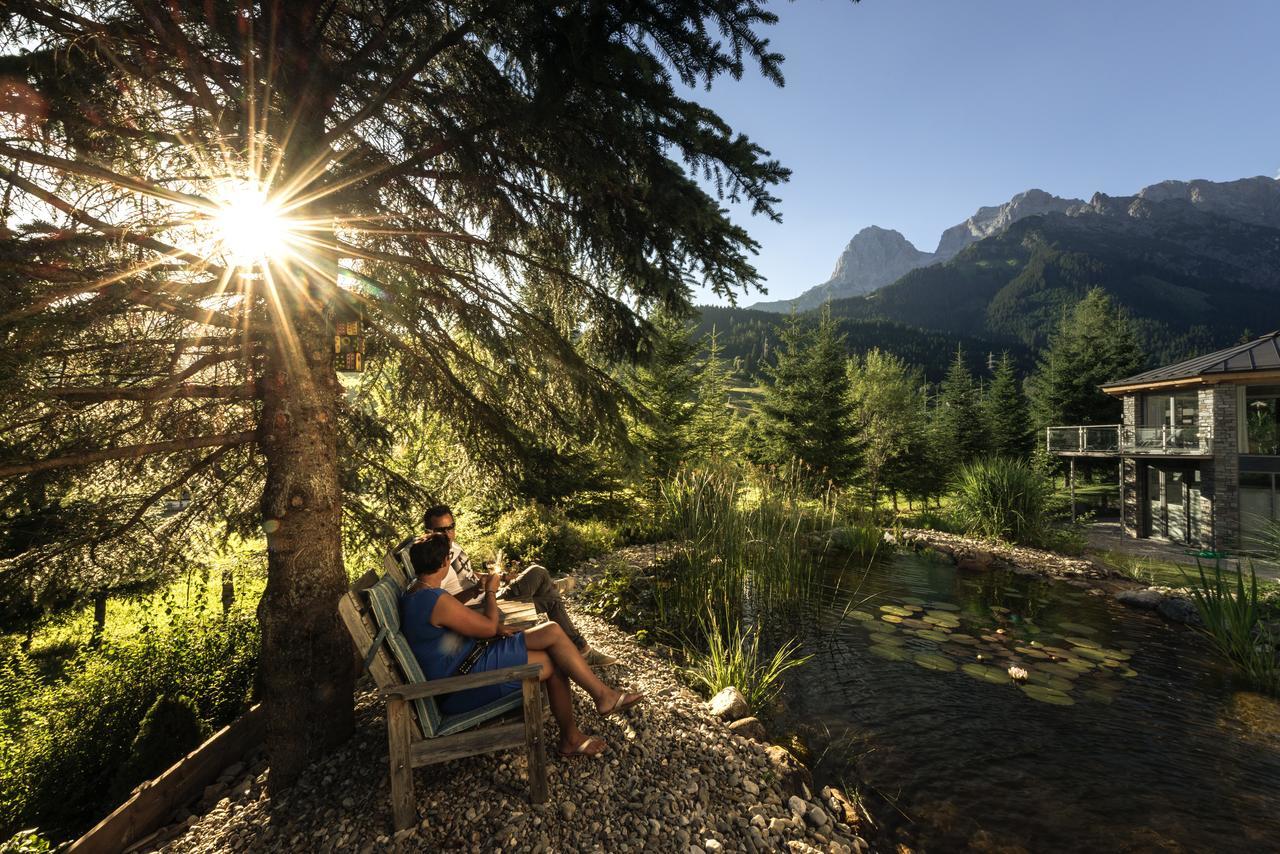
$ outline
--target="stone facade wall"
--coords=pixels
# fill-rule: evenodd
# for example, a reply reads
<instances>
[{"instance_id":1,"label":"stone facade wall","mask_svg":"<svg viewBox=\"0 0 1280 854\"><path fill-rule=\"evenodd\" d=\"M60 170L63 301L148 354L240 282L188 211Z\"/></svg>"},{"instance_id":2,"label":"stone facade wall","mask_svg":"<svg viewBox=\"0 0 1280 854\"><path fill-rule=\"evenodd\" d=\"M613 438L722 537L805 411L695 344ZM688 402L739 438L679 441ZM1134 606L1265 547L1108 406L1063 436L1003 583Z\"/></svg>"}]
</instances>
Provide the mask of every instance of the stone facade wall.
<instances>
[{"instance_id":1,"label":"stone facade wall","mask_svg":"<svg viewBox=\"0 0 1280 854\"><path fill-rule=\"evenodd\" d=\"M1212 519L1212 546L1216 549L1238 548L1240 532L1239 479L1239 427L1237 415L1237 387L1227 383L1202 388L1199 393L1199 423L1202 437L1208 439L1213 458L1202 465L1202 524Z\"/></svg>"},{"instance_id":2,"label":"stone facade wall","mask_svg":"<svg viewBox=\"0 0 1280 854\"><path fill-rule=\"evenodd\" d=\"M1136 460L1131 457L1124 457L1121 462L1120 488L1121 494L1121 523L1125 537L1138 538L1141 534L1141 513L1144 485L1138 478L1138 465ZM1125 445L1126 437L1132 437L1134 429L1137 425L1137 394L1127 394L1122 397L1122 412L1121 445Z\"/></svg>"}]
</instances>

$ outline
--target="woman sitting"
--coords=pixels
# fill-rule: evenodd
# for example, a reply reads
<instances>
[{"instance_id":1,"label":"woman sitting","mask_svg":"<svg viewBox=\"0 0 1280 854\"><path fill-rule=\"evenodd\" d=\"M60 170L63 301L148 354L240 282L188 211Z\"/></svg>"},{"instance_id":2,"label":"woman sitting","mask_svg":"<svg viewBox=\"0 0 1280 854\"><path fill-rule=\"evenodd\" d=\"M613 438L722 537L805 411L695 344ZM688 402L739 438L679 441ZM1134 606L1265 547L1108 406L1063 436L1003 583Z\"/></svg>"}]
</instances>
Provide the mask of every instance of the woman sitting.
<instances>
[{"instance_id":1,"label":"woman sitting","mask_svg":"<svg viewBox=\"0 0 1280 854\"><path fill-rule=\"evenodd\" d=\"M409 549L409 557L417 577L401 598L402 631L429 680L526 664L542 664L540 679L546 683L552 712L562 732L559 747L561 755L597 755L607 748L603 739L583 734L575 724L569 679L581 686L594 701L598 711L606 716L618 713L643 700L643 694L619 692L597 678L571 640L556 623L546 623L521 633L500 625L496 594L500 579L496 574L484 576L484 608L483 615L465 606L439 586L449 569L450 541L445 534L436 534L418 539ZM441 711L451 714L472 710L521 689L519 681L458 691L440 698Z\"/></svg>"}]
</instances>

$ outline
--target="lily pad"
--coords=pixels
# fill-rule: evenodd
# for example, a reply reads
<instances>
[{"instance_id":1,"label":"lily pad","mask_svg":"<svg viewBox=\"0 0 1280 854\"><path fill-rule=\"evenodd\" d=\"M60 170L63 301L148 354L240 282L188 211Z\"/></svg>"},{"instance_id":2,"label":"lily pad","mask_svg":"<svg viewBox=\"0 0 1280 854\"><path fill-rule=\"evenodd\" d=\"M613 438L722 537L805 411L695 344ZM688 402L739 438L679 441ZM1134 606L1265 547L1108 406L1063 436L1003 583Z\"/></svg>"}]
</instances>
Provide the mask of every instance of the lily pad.
<instances>
[{"instance_id":1,"label":"lily pad","mask_svg":"<svg viewBox=\"0 0 1280 854\"><path fill-rule=\"evenodd\" d=\"M925 600L917 597L909 596L905 597L901 597L900 601L904 604L911 605L925 605Z\"/></svg>"},{"instance_id":2,"label":"lily pad","mask_svg":"<svg viewBox=\"0 0 1280 854\"><path fill-rule=\"evenodd\" d=\"M1069 693L1074 686L1071 681L1044 671L1038 668L1035 668L1028 671L1028 680L1034 684L1040 685L1058 690L1064 693Z\"/></svg>"},{"instance_id":3,"label":"lily pad","mask_svg":"<svg viewBox=\"0 0 1280 854\"><path fill-rule=\"evenodd\" d=\"M1073 680L1078 679L1081 675L1081 671L1055 662L1045 662L1037 665L1037 669L1065 679Z\"/></svg>"},{"instance_id":4,"label":"lily pad","mask_svg":"<svg viewBox=\"0 0 1280 854\"><path fill-rule=\"evenodd\" d=\"M901 647L889 644L873 644L867 648L869 653L876 656L887 660L896 661L905 661L909 660L910 655L906 650Z\"/></svg>"},{"instance_id":5,"label":"lily pad","mask_svg":"<svg viewBox=\"0 0 1280 854\"><path fill-rule=\"evenodd\" d=\"M1019 685L1019 689L1032 699L1045 703L1066 706L1074 705L1074 701L1066 692L1042 685L1031 683Z\"/></svg>"},{"instance_id":6,"label":"lily pad","mask_svg":"<svg viewBox=\"0 0 1280 854\"><path fill-rule=\"evenodd\" d=\"M994 684L1008 684L1011 680L1005 670L976 663L966 663L960 669L967 675Z\"/></svg>"},{"instance_id":7,"label":"lily pad","mask_svg":"<svg viewBox=\"0 0 1280 854\"><path fill-rule=\"evenodd\" d=\"M1039 660L1048 660L1050 656L1046 653L1028 646L1018 646L1014 648L1017 652Z\"/></svg>"},{"instance_id":8,"label":"lily pad","mask_svg":"<svg viewBox=\"0 0 1280 854\"><path fill-rule=\"evenodd\" d=\"M863 628L870 632L892 632L897 630L894 625L877 620L866 622L860 624Z\"/></svg>"},{"instance_id":9,"label":"lily pad","mask_svg":"<svg viewBox=\"0 0 1280 854\"><path fill-rule=\"evenodd\" d=\"M924 652L915 654L914 660L920 666L930 670L949 672L956 670L957 666L951 659L943 655L936 653Z\"/></svg>"},{"instance_id":10,"label":"lily pad","mask_svg":"<svg viewBox=\"0 0 1280 854\"><path fill-rule=\"evenodd\" d=\"M957 619L950 618L931 615L927 615L922 618L924 622L940 627L951 628L958 628L960 623Z\"/></svg>"},{"instance_id":11,"label":"lily pad","mask_svg":"<svg viewBox=\"0 0 1280 854\"><path fill-rule=\"evenodd\" d=\"M1074 651L1076 655L1090 660L1094 662L1101 663L1108 661L1106 653L1100 650L1081 647Z\"/></svg>"},{"instance_id":12,"label":"lily pad","mask_svg":"<svg viewBox=\"0 0 1280 854\"><path fill-rule=\"evenodd\" d=\"M1132 678L1137 676L1138 672L1132 668L1126 667L1116 672L1123 678Z\"/></svg>"},{"instance_id":13,"label":"lily pad","mask_svg":"<svg viewBox=\"0 0 1280 854\"><path fill-rule=\"evenodd\" d=\"M896 634L880 633L871 634L870 641L874 644L888 644L897 646L901 646L905 643L905 639Z\"/></svg>"},{"instance_id":14,"label":"lily pad","mask_svg":"<svg viewBox=\"0 0 1280 854\"><path fill-rule=\"evenodd\" d=\"M968 646L977 646L981 643L978 639L969 635L957 633L953 633L949 639L950 641Z\"/></svg>"},{"instance_id":15,"label":"lily pad","mask_svg":"<svg viewBox=\"0 0 1280 854\"><path fill-rule=\"evenodd\" d=\"M931 625L923 620L912 617L910 618L903 618L901 622L902 626L918 629L926 629L931 628Z\"/></svg>"},{"instance_id":16,"label":"lily pad","mask_svg":"<svg viewBox=\"0 0 1280 854\"><path fill-rule=\"evenodd\" d=\"M1097 629L1077 623L1069 622L1059 622L1056 626L1065 631L1069 631L1077 635L1093 635L1098 633Z\"/></svg>"},{"instance_id":17,"label":"lily pad","mask_svg":"<svg viewBox=\"0 0 1280 854\"><path fill-rule=\"evenodd\" d=\"M897 605L888 604L879 606L879 611L901 617L906 617L911 616L912 611L907 608Z\"/></svg>"},{"instance_id":18,"label":"lily pad","mask_svg":"<svg viewBox=\"0 0 1280 854\"><path fill-rule=\"evenodd\" d=\"M1080 648L1095 649L1100 649L1102 645L1097 642L1088 638L1076 636L1069 636L1064 638L1068 643Z\"/></svg>"},{"instance_id":19,"label":"lily pad","mask_svg":"<svg viewBox=\"0 0 1280 854\"><path fill-rule=\"evenodd\" d=\"M936 642L944 642L949 639L947 633L934 629L926 629L924 630L914 630L914 634L920 637Z\"/></svg>"},{"instance_id":20,"label":"lily pad","mask_svg":"<svg viewBox=\"0 0 1280 854\"><path fill-rule=\"evenodd\" d=\"M883 614L880 619L886 622L897 624L902 622L903 618L894 614Z\"/></svg>"},{"instance_id":21,"label":"lily pad","mask_svg":"<svg viewBox=\"0 0 1280 854\"><path fill-rule=\"evenodd\" d=\"M865 611L859 610L850 610L848 613L851 618L858 621L867 621L874 620L875 616Z\"/></svg>"},{"instance_id":22,"label":"lily pad","mask_svg":"<svg viewBox=\"0 0 1280 854\"><path fill-rule=\"evenodd\" d=\"M925 603L928 610L933 611L945 611L952 612L960 610L960 606L949 602L943 602L933 601Z\"/></svg>"}]
</instances>

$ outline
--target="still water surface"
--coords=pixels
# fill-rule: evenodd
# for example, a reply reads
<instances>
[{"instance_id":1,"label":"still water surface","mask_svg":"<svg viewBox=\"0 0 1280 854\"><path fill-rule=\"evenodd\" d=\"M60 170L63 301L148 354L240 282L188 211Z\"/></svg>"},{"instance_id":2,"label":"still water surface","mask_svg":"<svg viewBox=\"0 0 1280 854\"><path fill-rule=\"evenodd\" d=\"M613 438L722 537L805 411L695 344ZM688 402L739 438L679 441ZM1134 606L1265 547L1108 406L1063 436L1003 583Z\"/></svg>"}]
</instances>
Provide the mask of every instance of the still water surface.
<instances>
[{"instance_id":1,"label":"still water surface","mask_svg":"<svg viewBox=\"0 0 1280 854\"><path fill-rule=\"evenodd\" d=\"M879 815L894 831L905 826L916 844L928 851L1280 851L1280 714L1274 701L1239 690L1195 633L1068 585L1004 573L961 573L947 561L907 553L888 556L869 569L831 569L831 585L842 590L806 643L815 660L789 676L786 694L789 724L803 735L812 750L818 784L862 780L894 805L880 804ZM1009 665L1028 670L1029 680L1020 686L1007 678Z\"/></svg>"}]
</instances>

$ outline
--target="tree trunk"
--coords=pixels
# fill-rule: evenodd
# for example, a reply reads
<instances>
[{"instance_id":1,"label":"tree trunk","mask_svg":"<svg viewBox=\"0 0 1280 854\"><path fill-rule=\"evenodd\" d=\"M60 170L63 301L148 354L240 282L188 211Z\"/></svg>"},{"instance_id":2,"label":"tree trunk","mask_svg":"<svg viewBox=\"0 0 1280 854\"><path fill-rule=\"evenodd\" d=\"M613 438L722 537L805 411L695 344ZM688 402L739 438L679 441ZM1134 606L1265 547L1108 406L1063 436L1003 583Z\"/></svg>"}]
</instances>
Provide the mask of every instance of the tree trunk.
<instances>
[{"instance_id":1,"label":"tree trunk","mask_svg":"<svg viewBox=\"0 0 1280 854\"><path fill-rule=\"evenodd\" d=\"M353 728L353 671L350 641L339 619L336 605L348 586L341 549L341 492L337 455L338 383L334 367L333 338L323 307L331 300L334 283L322 281L316 271L326 260L314 256L308 264L273 264L277 309L268 307L272 336L262 380L263 396L259 441L267 465L262 510L268 548L268 583L258 610L263 633L259 685L267 714L266 734L272 794L287 788L308 764L348 737ZM276 43L282 59L276 89L290 132L277 186L294 183L299 195L306 195L310 181L300 175L323 136L326 111L316 76L324 66L321 46L309 43L314 4L298 3L283 7ZM292 212L299 219L313 219L322 213L314 204ZM318 243L333 235L311 234Z\"/></svg>"},{"instance_id":2,"label":"tree trunk","mask_svg":"<svg viewBox=\"0 0 1280 854\"><path fill-rule=\"evenodd\" d=\"M234 604L235 600L235 590L233 574L228 570L224 569L222 574L221 587L221 602L224 615L228 613Z\"/></svg>"},{"instance_id":3,"label":"tree trunk","mask_svg":"<svg viewBox=\"0 0 1280 854\"><path fill-rule=\"evenodd\" d=\"M100 644L104 631L108 598L108 594L104 591L95 592L93 603L94 607L93 626L89 643L90 647L96 647Z\"/></svg>"}]
</instances>

